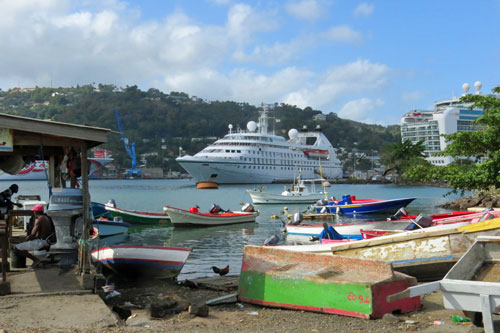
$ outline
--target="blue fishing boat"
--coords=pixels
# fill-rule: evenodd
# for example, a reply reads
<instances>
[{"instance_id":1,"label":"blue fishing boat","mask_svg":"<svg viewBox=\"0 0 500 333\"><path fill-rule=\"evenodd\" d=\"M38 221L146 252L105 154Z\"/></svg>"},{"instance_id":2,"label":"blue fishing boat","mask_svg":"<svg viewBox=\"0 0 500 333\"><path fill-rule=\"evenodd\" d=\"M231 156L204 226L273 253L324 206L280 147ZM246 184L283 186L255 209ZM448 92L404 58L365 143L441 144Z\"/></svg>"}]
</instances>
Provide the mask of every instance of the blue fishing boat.
<instances>
[{"instance_id":1,"label":"blue fishing boat","mask_svg":"<svg viewBox=\"0 0 500 333\"><path fill-rule=\"evenodd\" d=\"M312 206L314 211L318 213L354 214L387 213L394 213L399 209L405 207L411 203L415 198L384 199L358 199L354 196L348 195L344 195L340 201L331 200L322 204L317 204Z\"/></svg>"}]
</instances>

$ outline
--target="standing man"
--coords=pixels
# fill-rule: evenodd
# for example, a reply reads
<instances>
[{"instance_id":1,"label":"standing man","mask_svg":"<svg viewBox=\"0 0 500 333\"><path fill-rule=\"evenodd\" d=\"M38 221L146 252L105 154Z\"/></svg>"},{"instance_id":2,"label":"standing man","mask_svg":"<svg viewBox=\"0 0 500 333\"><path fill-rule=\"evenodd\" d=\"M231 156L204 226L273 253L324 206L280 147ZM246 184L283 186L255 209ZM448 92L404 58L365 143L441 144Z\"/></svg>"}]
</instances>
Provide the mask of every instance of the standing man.
<instances>
[{"instance_id":1,"label":"standing man","mask_svg":"<svg viewBox=\"0 0 500 333\"><path fill-rule=\"evenodd\" d=\"M43 205L37 204L31 209L34 211L36 220L33 228L30 234L26 237L25 242L16 245L14 248L16 254L32 260L33 261L32 268L37 268L41 260L27 251L36 251L46 249L48 249L50 245L49 240L55 232L53 225L47 216L42 213L44 213L44 209Z\"/></svg>"}]
</instances>

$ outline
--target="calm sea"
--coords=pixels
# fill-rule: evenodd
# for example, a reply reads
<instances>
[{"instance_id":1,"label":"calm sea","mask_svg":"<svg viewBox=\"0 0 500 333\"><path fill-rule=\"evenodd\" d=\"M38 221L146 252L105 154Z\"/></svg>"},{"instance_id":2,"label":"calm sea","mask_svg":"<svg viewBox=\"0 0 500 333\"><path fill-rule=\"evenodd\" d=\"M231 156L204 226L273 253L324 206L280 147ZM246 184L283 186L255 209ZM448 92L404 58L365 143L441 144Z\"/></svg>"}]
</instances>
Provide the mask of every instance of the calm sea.
<instances>
[{"instance_id":1,"label":"calm sea","mask_svg":"<svg viewBox=\"0 0 500 333\"><path fill-rule=\"evenodd\" d=\"M280 236L281 243L287 243L280 230L281 221L270 217L280 213L284 205L279 205L255 205L261 212L256 223L252 223L230 226L203 228L191 228L175 229L168 227L135 227L130 229L128 238L122 240L123 244L187 247L193 250L178 279L191 278L214 275L209 267L230 265L230 274L239 274L244 245L262 245L264 240L275 234ZM198 205L201 211L208 211L214 202L224 209L239 210L241 203L251 202L245 190L255 188L257 185L222 185L216 190L197 190L194 181L185 179L178 180L160 179L150 180L90 180L91 200L102 203L114 198L118 208L156 212L162 212L163 205L185 208ZM436 208L436 206L456 198L456 195L444 196L450 189L422 186L370 185L334 185L328 189L329 194L339 198L344 194L355 195L359 198L376 198L391 199L407 197L418 198L406 208L411 214L448 212L445 210ZM19 181L19 194L40 194L43 200L48 201L48 190L46 181ZM265 191L282 193L284 184L265 184ZM288 205L290 213L305 210L308 205ZM352 218L341 217L335 222L344 223L355 222ZM7 188L12 182L0 181L0 190ZM381 216L376 219L385 219L386 216Z\"/></svg>"}]
</instances>

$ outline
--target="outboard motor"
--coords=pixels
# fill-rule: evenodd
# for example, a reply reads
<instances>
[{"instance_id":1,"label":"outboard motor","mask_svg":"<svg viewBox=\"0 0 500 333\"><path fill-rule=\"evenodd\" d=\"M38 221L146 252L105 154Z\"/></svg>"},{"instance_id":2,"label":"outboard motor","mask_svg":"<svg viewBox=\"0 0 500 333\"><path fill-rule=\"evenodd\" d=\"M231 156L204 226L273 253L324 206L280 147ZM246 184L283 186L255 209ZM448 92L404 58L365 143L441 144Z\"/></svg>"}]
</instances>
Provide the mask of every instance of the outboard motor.
<instances>
[{"instance_id":1,"label":"outboard motor","mask_svg":"<svg viewBox=\"0 0 500 333\"><path fill-rule=\"evenodd\" d=\"M255 212L254 206L249 203L245 203L247 204L243 205L241 210L244 212Z\"/></svg>"},{"instance_id":2,"label":"outboard motor","mask_svg":"<svg viewBox=\"0 0 500 333\"><path fill-rule=\"evenodd\" d=\"M490 207L485 209L483 215L480 217L479 222L485 221L487 220L494 219L495 217L495 215L489 213L494 209Z\"/></svg>"},{"instance_id":3,"label":"outboard motor","mask_svg":"<svg viewBox=\"0 0 500 333\"><path fill-rule=\"evenodd\" d=\"M421 228L419 227L426 228L432 225L432 219L429 215L419 214L415 220L414 222L413 222L404 229L407 230L416 230Z\"/></svg>"},{"instance_id":4,"label":"outboard motor","mask_svg":"<svg viewBox=\"0 0 500 333\"><path fill-rule=\"evenodd\" d=\"M294 214L293 215L290 222L288 223L291 225L299 225L303 220L303 214L300 212L298 212Z\"/></svg>"},{"instance_id":5,"label":"outboard motor","mask_svg":"<svg viewBox=\"0 0 500 333\"><path fill-rule=\"evenodd\" d=\"M214 203L211 208L209 212L212 214L216 214L220 212L221 212L221 210L220 206L219 206Z\"/></svg>"},{"instance_id":6,"label":"outboard motor","mask_svg":"<svg viewBox=\"0 0 500 333\"><path fill-rule=\"evenodd\" d=\"M402 217L404 216L408 216L409 215L405 208L403 207L401 207L396 213L389 217L389 220L398 220Z\"/></svg>"},{"instance_id":7,"label":"outboard motor","mask_svg":"<svg viewBox=\"0 0 500 333\"><path fill-rule=\"evenodd\" d=\"M107 206L111 207L116 208L116 203L114 199L111 199L104 205Z\"/></svg>"},{"instance_id":8,"label":"outboard motor","mask_svg":"<svg viewBox=\"0 0 500 333\"><path fill-rule=\"evenodd\" d=\"M52 196L50 198L49 207L46 214L51 217L54 223L56 233L57 243L51 246L51 251L56 250L72 250L76 251L78 247L78 240L81 236L83 231L83 202L81 189L69 188L54 188Z\"/></svg>"}]
</instances>

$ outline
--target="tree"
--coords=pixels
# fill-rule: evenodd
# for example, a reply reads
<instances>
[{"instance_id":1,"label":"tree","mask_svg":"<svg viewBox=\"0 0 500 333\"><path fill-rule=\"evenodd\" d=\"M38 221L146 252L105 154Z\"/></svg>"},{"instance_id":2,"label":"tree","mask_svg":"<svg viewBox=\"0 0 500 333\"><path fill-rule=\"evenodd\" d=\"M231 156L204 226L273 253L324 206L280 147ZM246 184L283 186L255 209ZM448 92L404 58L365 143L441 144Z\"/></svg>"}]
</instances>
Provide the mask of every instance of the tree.
<instances>
[{"instance_id":1,"label":"tree","mask_svg":"<svg viewBox=\"0 0 500 333\"><path fill-rule=\"evenodd\" d=\"M408 173L408 177L415 180L445 181L451 185L454 193L470 190L481 192L492 190L497 191L500 187L500 99L495 96L468 95L460 99L465 103L470 103L483 109L483 114L473 122L478 126L478 130L473 132L459 132L447 135L443 135L450 143L440 155L453 157L455 162L446 166L419 165L411 168ZM500 86L493 89L494 93L500 93Z\"/></svg>"},{"instance_id":2,"label":"tree","mask_svg":"<svg viewBox=\"0 0 500 333\"><path fill-rule=\"evenodd\" d=\"M408 140L401 143L391 144L382 148L381 162L388 168L384 171L384 176L390 172L393 171L402 176L412 165L425 165L430 164L423 158L425 157L424 153L425 147L422 140L415 144Z\"/></svg>"}]
</instances>

